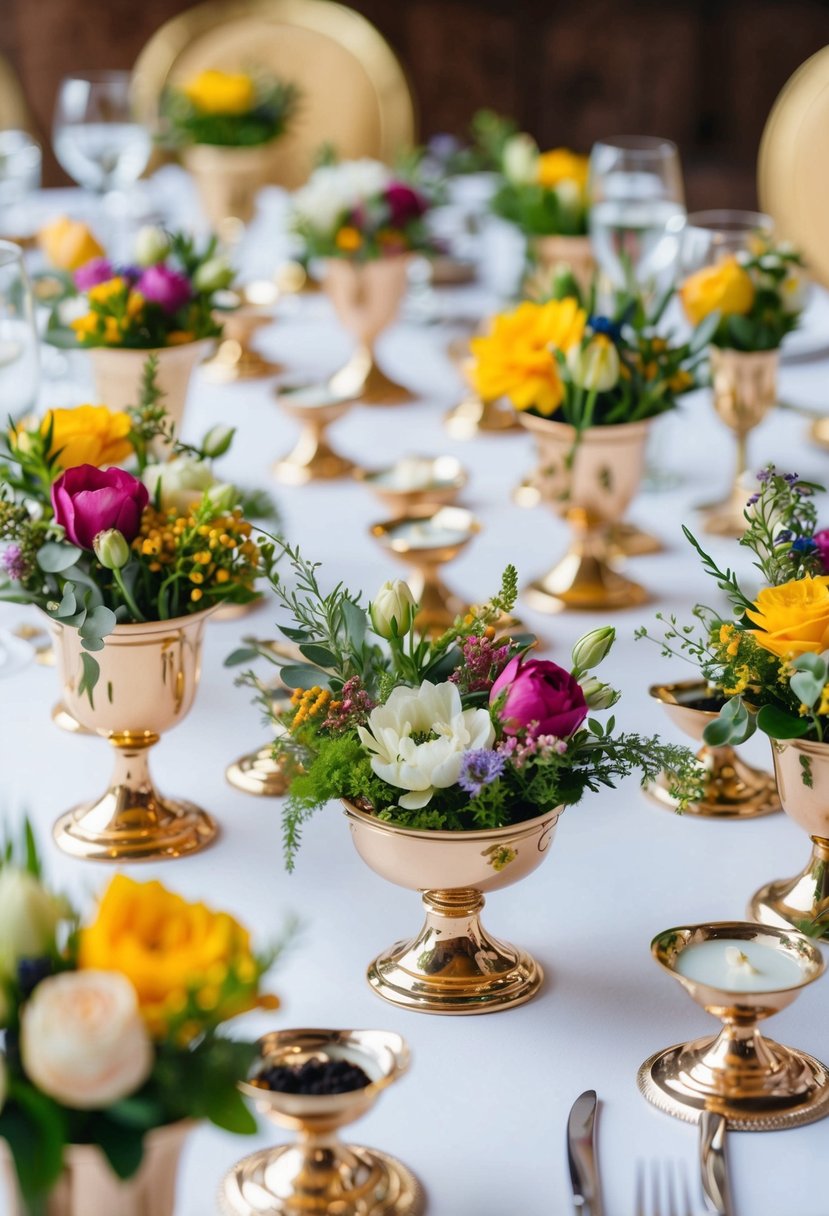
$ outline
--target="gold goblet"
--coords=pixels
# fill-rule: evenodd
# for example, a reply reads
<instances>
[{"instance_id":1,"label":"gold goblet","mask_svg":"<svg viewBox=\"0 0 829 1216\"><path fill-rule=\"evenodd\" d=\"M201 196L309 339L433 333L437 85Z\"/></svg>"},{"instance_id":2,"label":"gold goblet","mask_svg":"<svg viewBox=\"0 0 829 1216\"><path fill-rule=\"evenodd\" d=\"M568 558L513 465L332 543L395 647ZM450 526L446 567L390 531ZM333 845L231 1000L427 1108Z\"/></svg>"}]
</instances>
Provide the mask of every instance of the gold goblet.
<instances>
[{"instance_id":1,"label":"gold goblet","mask_svg":"<svg viewBox=\"0 0 829 1216\"><path fill-rule=\"evenodd\" d=\"M829 932L829 745L802 740L772 741L772 754L779 795L785 813L810 835L813 852L805 869L793 878L770 882L754 894L749 905L749 915L764 925L805 927L821 919Z\"/></svg>"},{"instance_id":2,"label":"gold goblet","mask_svg":"<svg viewBox=\"0 0 829 1216\"><path fill-rule=\"evenodd\" d=\"M719 1035L682 1043L652 1055L639 1069L638 1085L645 1098L664 1112L694 1123L706 1109L726 1116L730 1129L746 1131L775 1130L813 1122L829 1114L829 1071L823 1063L799 1050L778 1044L762 1035L757 1023L789 1006L806 986L823 974L826 965L819 948L804 935L744 922L725 922L668 929L654 938L651 948L654 958L707 1011L724 1023ZM795 964L787 969L796 977L781 988L770 974L768 990L762 990L762 977L754 991L741 990L731 978L728 987L681 973L681 958L686 949L719 940L753 943L770 948Z\"/></svg>"},{"instance_id":3,"label":"gold goblet","mask_svg":"<svg viewBox=\"0 0 829 1216\"><path fill-rule=\"evenodd\" d=\"M613 529L635 494L642 476L650 421L588 428L580 437L572 426L526 413L519 413L520 423L536 437L540 459L536 485L544 500L569 523L572 533L571 545L565 557L543 577L530 584L527 593L528 602L539 611L559 611L563 609L612 610L640 605L648 599L647 591L619 571L620 555L613 542Z\"/></svg>"},{"instance_id":4,"label":"gold goblet","mask_svg":"<svg viewBox=\"0 0 829 1216\"><path fill-rule=\"evenodd\" d=\"M526 1002L538 992L544 976L541 967L527 952L490 936L479 921L487 893L516 883L537 868L546 857L560 814L560 808L512 826L478 831L429 831L399 828L346 801L345 806L354 845L363 860L380 876L397 885L420 892L426 912L425 923L415 938L397 943L375 958L367 970L368 983L379 996L395 1005L421 1012L456 1015L494 1012Z\"/></svg>"},{"instance_id":5,"label":"gold goblet","mask_svg":"<svg viewBox=\"0 0 829 1216\"><path fill-rule=\"evenodd\" d=\"M449 355L468 385L462 400L445 415L445 427L453 438L462 440L474 438L479 434L498 434L517 429L518 425L515 409L506 399L484 400L475 389L471 373L472 361L469 356L469 339L454 339L449 348Z\"/></svg>"},{"instance_id":6,"label":"gold goblet","mask_svg":"<svg viewBox=\"0 0 829 1216\"><path fill-rule=\"evenodd\" d=\"M219 829L212 817L191 802L168 799L156 791L149 772L148 752L164 733L179 723L191 708L199 680L203 631L210 610L170 620L117 626L96 656L101 672L91 699L79 690L82 648L78 631L53 620L52 627L63 701L71 716L84 728L108 740L115 749L115 770L109 789L96 801L84 803L61 816L53 832L60 849L85 860L137 861L171 858L198 851L216 840Z\"/></svg>"},{"instance_id":7,"label":"gold goblet","mask_svg":"<svg viewBox=\"0 0 829 1216\"><path fill-rule=\"evenodd\" d=\"M386 257L363 263L356 263L344 258L327 259L323 285L343 327L357 339L358 346L348 363L328 381L328 387L334 396L355 399L366 405L389 405L402 404L413 400L413 393L387 376L376 363L374 348L379 335L394 321L407 289L409 256L404 254Z\"/></svg>"},{"instance_id":8,"label":"gold goblet","mask_svg":"<svg viewBox=\"0 0 829 1216\"><path fill-rule=\"evenodd\" d=\"M375 470L357 470L355 476L371 490L395 518L402 518L429 505L437 506L453 504L467 483L467 473L455 457L446 456L434 458L418 456L408 456L387 467Z\"/></svg>"},{"instance_id":9,"label":"gold goblet","mask_svg":"<svg viewBox=\"0 0 829 1216\"><path fill-rule=\"evenodd\" d=\"M231 292L224 293L235 306L234 310L218 314L223 326L223 333L215 353L203 366L203 371L210 379L222 383L273 376L281 371L281 365L267 359L250 345L258 329L274 321L274 309L280 293L274 280L254 280Z\"/></svg>"},{"instance_id":10,"label":"gold goblet","mask_svg":"<svg viewBox=\"0 0 829 1216\"><path fill-rule=\"evenodd\" d=\"M470 512L462 508L425 506L420 511L373 525L370 531L384 547L414 570L408 581L419 607L414 626L421 633L439 637L467 608L465 601L449 590L441 578L440 568L457 557L480 529L480 524Z\"/></svg>"},{"instance_id":11,"label":"gold goblet","mask_svg":"<svg viewBox=\"0 0 829 1216\"><path fill-rule=\"evenodd\" d=\"M283 758L274 758L274 746L272 741L239 758L226 769L225 778L231 786L243 792L265 797L280 797L286 794L290 785L290 777ZM287 710L291 702L291 693L284 686L271 689L271 716L274 723L274 738L284 737L288 732L278 717Z\"/></svg>"},{"instance_id":12,"label":"gold goblet","mask_svg":"<svg viewBox=\"0 0 829 1216\"><path fill-rule=\"evenodd\" d=\"M298 1133L297 1142L256 1152L237 1163L227 1174L220 1189L220 1204L225 1216L359 1216L420 1216L426 1203L418 1180L403 1163L378 1150L341 1143L337 1130L363 1116L373 1106L380 1092L405 1073L409 1064L409 1048L399 1035L382 1031L298 1029L271 1033L259 1040L259 1058L249 1079L239 1087L271 1121ZM344 1059L363 1069L371 1083L362 1089L327 1095L301 1095L270 1090L257 1083L257 1075L276 1065L298 1066L309 1060L323 1060Z\"/></svg>"},{"instance_id":13,"label":"gold goblet","mask_svg":"<svg viewBox=\"0 0 829 1216\"><path fill-rule=\"evenodd\" d=\"M336 452L327 441L326 433L329 426L347 413L352 404L352 399L327 396L327 390L323 389L324 396L315 395L313 390L282 390L276 397L282 409L301 424L300 436L293 450L274 465L274 475L281 482L291 485L301 485L316 480L330 480L350 475L355 469L354 462Z\"/></svg>"},{"instance_id":14,"label":"gold goblet","mask_svg":"<svg viewBox=\"0 0 829 1216\"><path fill-rule=\"evenodd\" d=\"M733 747L725 745L716 747L704 744L697 753L697 759L704 769L703 793L700 801L685 806L684 813L701 817L749 819L781 811L776 782L772 774L756 769L741 760ZM649 695L662 704L669 718L677 727L696 741L702 743L705 726L716 718L724 698L714 696L702 680L690 680L676 683L651 685ZM657 804L675 811L678 804L670 792L671 780L669 774L663 774L647 788L647 793Z\"/></svg>"}]
</instances>

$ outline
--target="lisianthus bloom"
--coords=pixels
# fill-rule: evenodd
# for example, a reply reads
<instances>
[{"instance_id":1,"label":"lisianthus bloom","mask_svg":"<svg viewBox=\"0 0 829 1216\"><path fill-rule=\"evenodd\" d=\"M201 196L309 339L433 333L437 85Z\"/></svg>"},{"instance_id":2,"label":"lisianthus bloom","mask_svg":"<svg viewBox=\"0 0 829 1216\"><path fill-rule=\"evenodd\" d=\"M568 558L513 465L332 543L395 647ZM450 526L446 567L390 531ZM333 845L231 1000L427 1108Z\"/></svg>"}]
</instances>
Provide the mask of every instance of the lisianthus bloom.
<instances>
[{"instance_id":1,"label":"lisianthus bloom","mask_svg":"<svg viewBox=\"0 0 829 1216\"><path fill-rule=\"evenodd\" d=\"M217 70L205 70L189 80L181 88L190 103L203 113L233 115L243 114L253 109L256 99L255 85L251 77L243 73L228 73Z\"/></svg>"},{"instance_id":2,"label":"lisianthus bloom","mask_svg":"<svg viewBox=\"0 0 829 1216\"><path fill-rule=\"evenodd\" d=\"M758 593L754 608L747 610L746 615L757 628L750 632L759 645L782 658L794 658L807 652L820 653L829 648L829 576L806 576L783 584L764 588Z\"/></svg>"},{"instance_id":3,"label":"lisianthus bloom","mask_svg":"<svg viewBox=\"0 0 829 1216\"><path fill-rule=\"evenodd\" d=\"M134 986L142 1015L154 1035L163 1036L170 1022L177 1020L192 1000L205 1019L215 1024L261 1005L273 1008L275 999L258 995L262 966L253 954L248 931L228 913L213 910L201 902L190 903L157 881L139 883L120 873L111 880L100 901L94 922L81 931L79 943L79 968L119 970Z\"/></svg>"},{"instance_id":4,"label":"lisianthus bloom","mask_svg":"<svg viewBox=\"0 0 829 1216\"><path fill-rule=\"evenodd\" d=\"M575 153L565 148L559 148L540 154L537 163L537 179L539 184L549 189L555 189L564 182L574 182L582 196L586 192L589 162L587 157Z\"/></svg>"},{"instance_id":5,"label":"lisianthus bloom","mask_svg":"<svg viewBox=\"0 0 829 1216\"><path fill-rule=\"evenodd\" d=\"M96 257L85 263L74 272L73 279L75 286L79 291L84 292L114 277L114 270L111 262L105 257Z\"/></svg>"},{"instance_id":6,"label":"lisianthus bloom","mask_svg":"<svg viewBox=\"0 0 829 1216\"><path fill-rule=\"evenodd\" d=\"M87 225L64 216L60 216L43 227L38 234L38 241L48 263L57 269L72 272L94 259L103 258L104 250L96 239Z\"/></svg>"},{"instance_id":7,"label":"lisianthus bloom","mask_svg":"<svg viewBox=\"0 0 829 1216\"><path fill-rule=\"evenodd\" d=\"M58 468L66 469L84 464L99 467L118 463L128 457L133 449L128 437L131 427L129 415L122 411L111 411L105 406L86 405L50 410L43 419L40 430L42 435L47 435L51 426L52 438L49 455L55 454Z\"/></svg>"},{"instance_id":8,"label":"lisianthus bloom","mask_svg":"<svg viewBox=\"0 0 829 1216\"><path fill-rule=\"evenodd\" d=\"M145 269L136 285L137 293L145 300L158 304L167 314L174 314L192 298L192 286L187 276L162 264L158 264Z\"/></svg>"},{"instance_id":9,"label":"lisianthus bloom","mask_svg":"<svg viewBox=\"0 0 829 1216\"><path fill-rule=\"evenodd\" d=\"M472 340L470 346L474 360L472 370L474 385L483 399L492 401L505 396L520 410L534 409L544 416L551 416L563 401L564 392L555 351L566 353L580 342L584 333L586 314L573 297L541 303L525 301L512 311L495 317L489 334Z\"/></svg>"},{"instance_id":10,"label":"lisianthus bloom","mask_svg":"<svg viewBox=\"0 0 829 1216\"><path fill-rule=\"evenodd\" d=\"M86 550L93 550L96 535L110 529L117 529L129 543L136 537L140 528L142 512L149 502L149 493L141 481L125 471L115 467L104 470L87 464L69 468L52 484L51 497L56 523L63 527L70 542Z\"/></svg>"},{"instance_id":11,"label":"lisianthus bloom","mask_svg":"<svg viewBox=\"0 0 829 1216\"><path fill-rule=\"evenodd\" d=\"M588 707L582 688L570 672L551 661L516 657L509 662L493 685L490 694L490 703L494 704L503 698L500 713L506 734L548 735L566 739L573 734L587 717Z\"/></svg>"},{"instance_id":12,"label":"lisianthus bloom","mask_svg":"<svg viewBox=\"0 0 829 1216\"><path fill-rule=\"evenodd\" d=\"M694 326L699 324L715 310L724 316L749 314L754 303L755 289L749 273L742 267L735 255L730 255L710 266L705 267L688 277L680 288L679 294L688 319Z\"/></svg>"},{"instance_id":13,"label":"lisianthus bloom","mask_svg":"<svg viewBox=\"0 0 829 1216\"><path fill-rule=\"evenodd\" d=\"M385 198L389 208L391 225L398 228L404 227L409 223L423 215L427 209L427 204L420 194L403 182L392 182L385 191Z\"/></svg>"}]
</instances>

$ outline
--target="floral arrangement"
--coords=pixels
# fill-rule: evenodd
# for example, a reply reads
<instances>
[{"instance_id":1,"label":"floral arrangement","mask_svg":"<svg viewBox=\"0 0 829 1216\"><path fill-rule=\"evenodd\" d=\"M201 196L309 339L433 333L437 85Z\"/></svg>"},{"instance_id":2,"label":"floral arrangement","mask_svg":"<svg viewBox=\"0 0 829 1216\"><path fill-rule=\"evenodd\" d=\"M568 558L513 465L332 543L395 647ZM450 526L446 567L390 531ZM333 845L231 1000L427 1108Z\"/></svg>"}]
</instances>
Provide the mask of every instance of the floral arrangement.
<instances>
[{"instance_id":1,"label":"floral arrangement","mask_svg":"<svg viewBox=\"0 0 829 1216\"><path fill-rule=\"evenodd\" d=\"M134 250L134 264L117 266L105 256L94 256L73 267L63 292L52 300L53 308L46 339L60 346L107 347L146 350L174 346L220 335L223 329L215 314L223 305L220 293L230 286L234 274L227 259L217 252L217 240L212 237L201 249L192 237L147 226L138 232Z\"/></svg>"},{"instance_id":2,"label":"floral arrangement","mask_svg":"<svg viewBox=\"0 0 829 1216\"><path fill-rule=\"evenodd\" d=\"M485 401L506 397L519 410L570 423L580 433L592 426L632 422L651 418L674 407L678 396L696 387L696 373L714 322L702 323L687 342L681 343L657 331L667 299L649 316L639 298L622 292L611 316L598 315L583 306L573 283L564 282L564 298L522 302L514 310L494 316L488 334L471 340L471 373L475 387Z\"/></svg>"},{"instance_id":3,"label":"floral arrangement","mask_svg":"<svg viewBox=\"0 0 829 1216\"><path fill-rule=\"evenodd\" d=\"M274 141L284 134L298 108L300 93L296 86L266 73L231 73L213 69L203 71L178 87L168 86L162 99L162 116L166 120L165 141L175 146L194 144L234 147L255 147Z\"/></svg>"},{"instance_id":4,"label":"floral arrangement","mask_svg":"<svg viewBox=\"0 0 829 1216\"><path fill-rule=\"evenodd\" d=\"M7 848L0 872L0 1019L4 1040L0 1063L0 1132L13 1156L21 1192L32 1213L40 1210L62 1170L65 1147L72 1144L96 1144L118 1177L128 1179L141 1165L145 1133L183 1119L206 1119L229 1131L251 1135L257 1127L236 1086L256 1058L255 1043L225 1037L221 1028L228 1020L254 1008L276 1009L278 1000L262 992L262 979L278 952L255 953L247 930L227 912L185 900L156 881L139 883L120 873L109 882L90 921L84 923L44 880L29 826L24 849Z\"/></svg>"},{"instance_id":5,"label":"floral arrangement","mask_svg":"<svg viewBox=\"0 0 829 1216\"><path fill-rule=\"evenodd\" d=\"M343 257L363 261L418 251L429 252L432 246L424 221L430 205L429 198L407 182L395 176L388 167L377 161L365 159L318 166L311 175L307 183L293 195L291 225L304 243L306 258Z\"/></svg>"},{"instance_id":6,"label":"floral arrangement","mask_svg":"<svg viewBox=\"0 0 829 1216\"><path fill-rule=\"evenodd\" d=\"M81 221L65 216L58 216L38 231L38 244L47 263L54 269L70 273L91 260L104 256L104 250L89 227Z\"/></svg>"},{"instance_id":7,"label":"floral arrangement","mask_svg":"<svg viewBox=\"0 0 829 1216\"><path fill-rule=\"evenodd\" d=\"M585 236L588 231L588 159L565 148L557 148L541 154L535 139L525 133L513 133L501 144L500 169L503 180L491 203L493 213L512 223L528 236Z\"/></svg>"},{"instance_id":8,"label":"floral arrangement","mask_svg":"<svg viewBox=\"0 0 829 1216\"><path fill-rule=\"evenodd\" d=\"M460 619L435 641L419 636L415 629L416 603L406 582L386 582L368 607L341 585L324 595L314 566L289 547L284 548L295 578L291 591L275 580L277 598L293 619L281 632L298 646L304 662L281 666L282 681L295 690L275 746L294 770L284 812L284 844L290 869L305 819L332 799L347 798L386 821L408 828L457 831L493 828L528 819L639 770L645 782L665 768L677 774L678 795L684 804L697 786L696 763L686 748L662 746L657 739L617 731L612 716L604 725L590 713L612 707L618 693L590 674L609 652L616 634L612 628L594 629L574 646L570 671L550 661L527 657L532 641L497 637L494 623L513 608L517 593L517 572L508 566L498 595ZM230 664L247 661L255 651L244 650L229 657Z\"/></svg>"},{"instance_id":9,"label":"floral arrangement","mask_svg":"<svg viewBox=\"0 0 829 1216\"><path fill-rule=\"evenodd\" d=\"M473 115L466 138L460 138L448 133L442 133L431 137L426 145L416 150L413 158L408 161L418 173L428 180L441 179L473 173L498 172L501 167L504 145L516 132L516 123L488 109L481 109Z\"/></svg>"},{"instance_id":10,"label":"floral arrangement","mask_svg":"<svg viewBox=\"0 0 829 1216\"><path fill-rule=\"evenodd\" d=\"M5 454L0 453L0 599L35 604L56 620L78 629L84 647L82 686L91 699L100 668L94 656L117 624L170 619L226 602L245 603L255 598L254 580L271 569L273 545L252 539L252 526L243 516L236 487L215 480L210 461L226 452L234 435L228 427L214 427L197 448L177 442L169 425L155 383L155 360L149 359L141 403L129 414L92 406L48 411L42 421L21 422L4 436ZM160 438L173 460L160 464L152 459L153 446ZM115 466L114 461L133 460L134 472Z\"/></svg>"},{"instance_id":11,"label":"floral arrangement","mask_svg":"<svg viewBox=\"0 0 829 1216\"><path fill-rule=\"evenodd\" d=\"M786 335L797 326L803 306L806 283L801 255L787 245L774 245L768 237L758 234L750 251L729 255L687 277L679 289L680 300L691 323L697 325L714 315L718 320L709 340L718 347L746 352L776 350Z\"/></svg>"},{"instance_id":12,"label":"floral arrangement","mask_svg":"<svg viewBox=\"0 0 829 1216\"><path fill-rule=\"evenodd\" d=\"M779 473L772 464L759 472L760 488L747 500L745 531L739 543L752 551L764 584L756 595L747 595L732 569L722 569L702 548L687 528L683 530L702 560L704 568L728 598L732 611L727 617L701 604L694 607L695 624L682 626L675 617L661 617L664 635L658 640L666 655L680 656L692 662L703 675L721 712L705 731L706 741L714 745L742 742L758 728L774 739L808 738L822 743L829 739L829 529L819 529L814 493L823 488L789 473ZM650 636L643 627L636 636Z\"/></svg>"}]
</instances>

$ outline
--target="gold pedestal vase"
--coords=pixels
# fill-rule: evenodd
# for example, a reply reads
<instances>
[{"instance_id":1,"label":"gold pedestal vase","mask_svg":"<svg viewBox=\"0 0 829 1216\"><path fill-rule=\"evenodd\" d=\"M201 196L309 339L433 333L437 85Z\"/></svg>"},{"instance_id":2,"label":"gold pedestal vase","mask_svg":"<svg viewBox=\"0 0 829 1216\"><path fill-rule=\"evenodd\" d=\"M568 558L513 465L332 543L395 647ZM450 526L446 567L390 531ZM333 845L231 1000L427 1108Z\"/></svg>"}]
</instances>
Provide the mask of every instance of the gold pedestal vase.
<instances>
[{"instance_id":1,"label":"gold pedestal vase","mask_svg":"<svg viewBox=\"0 0 829 1216\"><path fill-rule=\"evenodd\" d=\"M702 507L705 529L709 534L740 537L745 529L744 510L751 491L746 489L745 480L748 469L747 446L748 436L774 406L777 399L777 379L779 363L779 351L743 352L711 346L710 353L714 408L720 418L735 434L737 450L735 471L731 490L724 500Z\"/></svg>"},{"instance_id":2,"label":"gold pedestal vase","mask_svg":"<svg viewBox=\"0 0 829 1216\"><path fill-rule=\"evenodd\" d=\"M112 347L98 347L90 349L96 401L106 404L111 410L122 411L138 405L142 379L147 358L153 354L158 358L157 384L164 397L164 407L178 434L181 430L190 380L195 369L211 352L215 344L211 338L150 350L136 350Z\"/></svg>"},{"instance_id":3,"label":"gold pedestal vase","mask_svg":"<svg viewBox=\"0 0 829 1216\"><path fill-rule=\"evenodd\" d=\"M394 465L374 470L359 469L354 476L365 486L372 491L394 519L401 519L428 508L453 505L467 485L468 477L466 470L455 457L405 457ZM408 482L400 475L406 471L406 466L410 466L418 476Z\"/></svg>"},{"instance_id":4,"label":"gold pedestal vase","mask_svg":"<svg viewBox=\"0 0 829 1216\"><path fill-rule=\"evenodd\" d=\"M102 1151L96 1145L69 1145L64 1154L64 1168L54 1188L38 1211L45 1216L173 1216L176 1196L176 1178L184 1143L193 1126L191 1121L185 1120L149 1131L144 1139L144 1155L141 1166L133 1177L124 1181L115 1175ZM29 1208L25 1205L19 1192L11 1155L5 1143L0 1140L0 1174L5 1177L6 1216L29 1216Z\"/></svg>"},{"instance_id":5,"label":"gold pedestal vase","mask_svg":"<svg viewBox=\"0 0 829 1216\"><path fill-rule=\"evenodd\" d=\"M710 746L704 744L697 753L697 759L704 770L703 792L700 800L684 806L684 813L701 817L725 819L752 819L782 810L774 775L746 764L732 746ZM677 683L652 685L649 691L650 696L659 702L674 725L697 742L702 744L705 727L718 716L719 708L712 704L714 699L706 684L699 680L689 680ZM646 788L647 795L659 805L674 811L678 809L677 801L670 792L672 781L670 774L665 773Z\"/></svg>"},{"instance_id":6,"label":"gold pedestal vase","mask_svg":"<svg viewBox=\"0 0 829 1216\"><path fill-rule=\"evenodd\" d=\"M349 362L329 379L328 388L334 396L358 401L367 405L391 405L407 403L415 398L410 391L387 376L377 364L374 351L375 344L381 333L395 320L407 289L409 256L402 254L360 263L335 258L327 259L323 284L341 324L357 341L358 345Z\"/></svg>"},{"instance_id":7,"label":"gold pedestal vase","mask_svg":"<svg viewBox=\"0 0 829 1216\"><path fill-rule=\"evenodd\" d=\"M455 1015L497 1012L526 1002L538 992L544 976L541 967L526 951L490 936L479 919L487 894L518 882L543 863L554 835L561 808L507 827L477 831L424 831L397 827L345 801L346 814L355 848L369 867L390 883L420 892L426 912L425 923L415 938L398 942L375 958L367 970L368 982L377 995L395 1005L420 1012Z\"/></svg>"},{"instance_id":8,"label":"gold pedestal vase","mask_svg":"<svg viewBox=\"0 0 829 1216\"><path fill-rule=\"evenodd\" d=\"M148 767L149 749L190 711L199 681L202 639L209 610L165 621L118 625L95 656L101 671L91 699L79 690L82 648L78 631L53 620L52 625L63 702L71 715L83 728L108 740L115 750L115 770L108 790L95 801L79 805L61 816L54 828L54 837L61 850L84 860L125 861L159 860L178 857L204 848L216 839L219 829L210 815L191 802L166 798L156 791Z\"/></svg>"},{"instance_id":9,"label":"gold pedestal vase","mask_svg":"<svg viewBox=\"0 0 829 1216\"><path fill-rule=\"evenodd\" d=\"M580 435L568 424L520 412L519 422L534 435L539 451L537 483L541 497L571 526L572 538L568 553L546 574L529 585L526 601L539 611L553 612L567 609L606 611L638 606L649 598L646 590L620 572L621 556L613 541L613 530L637 491L644 471L646 445L651 421L588 428Z\"/></svg>"},{"instance_id":10,"label":"gold pedestal vase","mask_svg":"<svg viewBox=\"0 0 829 1216\"><path fill-rule=\"evenodd\" d=\"M353 404L351 399L326 399L317 404L301 402L298 394L283 392L277 395L278 402L283 411L300 423L301 429L296 445L289 454L276 462L273 471L277 480L288 485L303 485L312 481L336 479L352 475L356 467L354 462L336 452L327 439L327 428L346 414Z\"/></svg>"},{"instance_id":11,"label":"gold pedestal vase","mask_svg":"<svg viewBox=\"0 0 829 1216\"><path fill-rule=\"evenodd\" d=\"M453 438L463 440L473 438L480 434L500 434L518 429L518 423L515 409L507 399L483 400L475 389L471 372L472 362L468 339L457 339L450 343L448 354L466 383L466 391L460 402L445 415L444 423L448 432Z\"/></svg>"},{"instance_id":12,"label":"gold pedestal vase","mask_svg":"<svg viewBox=\"0 0 829 1216\"><path fill-rule=\"evenodd\" d=\"M564 271L569 271L575 280L584 299L589 297L596 266L591 240L589 236L550 235L530 237L530 249L537 269L547 281L545 294L549 294L549 281L552 275Z\"/></svg>"},{"instance_id":13,"label":"gold pedestal vase","mask_svg":"<svg viewBox=\"0 0 829 1216\"><path fill-rule=\"evenodd\" d=\"M820 1061L798 1049L779 1044L761 1034L758 1023L788 1007L806 986L824 974L825 962L818 946L801 934L744 922L724 922L670 929L656 936L651 946L654 958L704 1009L724 1024L718 1035L678 1044L654 1054L638 1069L638 1085L644 1097L663 1112L693 1123L708 1109L726 1117L730 1130L769 1131L804 1125L829 1116L829 1069ZM763 991L734 991L690 978L677 970L677 962L684 949L719 938L757 943L781 951L799 964L801 980L793 987Z\"/></svg>"},{"instance_id":14,"label":"gold pedestal vase","mask_svg":"<svg viewBox=\"0 0 829 1216\"><path fill-rule=\"evenodd\" d=\"M811 856L804 870L793 878L769 882L754 894L749 905L749 916L764 925L805 928L820 918L829 934L829 744L797 740L771 740L772 754L779 795L785 813L810 835L812 846Z\"/></svg>"},{"instance_id":15,"label":"gold pedestal vase","mask_svg":"<svg viewBox=\"0 0 829 1216\"><path fill-rule=\"evenodd\" d=\"M213 381L224 383L274 376L283 370L280 364L267 359L251 345L258 330L274 322L273 310L280 293L275 283L262 280L245 286L238 291L239 306L235 309L217 315L223 327L223 333L214 355L204 365L204 374Z\"/></svg>"},{"instance_id":16,"label":"gold pedestal vase","mask_svg":"<svg viewBox=\"0 0 829 1216\"><path fill-rule=\"evenodd\" d=\"M254 216L258 191L272 178L274 165L274 145L269 143L253 147L231 147L207 145L194 145L182 150L181 157L184 166L196 185L202 209L212 229L222 236L228 220L235 220L247 225Z\"/></svg>"},{"instance_id":17,"label":"gold pedestal vase","mask_svg":"<svg viewBox=\"0 0 829 1216\"><path fill-rule=\"evenodd\" d=\"M297 1134L294 1143L259 1151L238 1162L226 1175L219 1192L220 1211L226 1216L419 1216L426 1206L421 1184L404 1164L380 1150L341 1143L339 1129L362 1117L372 1108L380 1093L408 1070L409 1050L401 1036L383 1031L300 1029L275 1032L259 1040L260 1057L249 1081L241 1084L242 1091L271 1121ZM364 1088L343 1093L312 1095L279 1092L257 1085L257 1073L277 1065L298 1066L310 1060L324 1061L342 1058L363 1069L371 1083Z\"/></svg>"}]
</instances>

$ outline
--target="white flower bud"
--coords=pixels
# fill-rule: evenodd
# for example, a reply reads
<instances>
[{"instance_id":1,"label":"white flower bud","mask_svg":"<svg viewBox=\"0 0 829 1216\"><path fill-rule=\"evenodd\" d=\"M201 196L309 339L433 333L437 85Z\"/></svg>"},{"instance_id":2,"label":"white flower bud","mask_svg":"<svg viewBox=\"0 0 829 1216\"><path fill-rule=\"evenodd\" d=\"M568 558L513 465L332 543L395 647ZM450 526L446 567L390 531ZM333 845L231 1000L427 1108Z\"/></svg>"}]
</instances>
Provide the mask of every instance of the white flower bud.
<instances>
[{"instance_id":1,"label":"white flower bud","mask_svg":"<svg viewBox=\"0 0 829 1216\"><path fill-rule=\"evenodd\" d=\"M538 175L539 148L534 139L527 133L518 133L509 138L505 143L502 154L502 166L504 174L508 181L516 185L526 185L536 183Z\"/></svg>"},{"instance_id":2,"label":"white flower bud","mask_svg":"<svg viewBox=\"0 0 829 1216\"><path fill-rule=\"evenodd\" d=\"M598 334L593 337L584 345L573 346L567 356L567 364L574 384L589 391L604 392L613 388L619 380L620 364L619 355L613 342L606 335Z\"/></svg>"},{"instance_id":3,"label":"white flower bud","mask_svg":"<svg viewBox=\"0 0 829 1216\"><path fill-rule=\"evenodd\" d=\"M572 651L573 670L580 672L587 671L599 665L607 655L615 641L615 628L611 626L605 626L591 630L580 638L575 644Z\"/></svg>"},{"instance_id":4,"label":"white flower bud","mask_svg":"<svg viewBox=\"0 0 829 1216\"><path fill-rule=\"evenodd\" d=\"M370 607L370 615L374 631L383 638L389 639L407 634L414 618L416 602L408 584L402 580L398 579L383 583Z\"/></svg>"},{"instance_id":5,"label":"white flower bud","mask_svg":"<svg viewBox=\"0 0 829 1216\"><path fill-rule=\"evenodd\" d=\"M93 542L94 552L101 565L110 570L120 570L130 559L130 548L124 536L119 530L112 528L98 533Z\"/></svg>"},{"instance_id":6,"label":"white flower bud","mask_svg":"<svg viewBox=\"0 0 829 1216\"><path fill-rule=\"evenodd\" d=\"M231 511L238 505L239 495L237 488L232 483L216 483L206 491L207 498L217 513L227 513Z\"/></svg>"},{"instance_id":7,"label":"white flower bud","mask_svg":"<svg viewBox=\"0 0 829 1216\"><path fill-rule=\"evenodd\" d=\"M590 677L581 683L582 692L589 707L594 710L604 710L609 708L617 702L620 695L618 691L600 681L594 677Z\"/></svg>"},{"instance_id":8,"label":"white flower bud","mask_svg":"<svg viewBox=\"0 0 829 1216\"><path fill-rule=\"evenodd\" d=\"M148 267L164 260L170 248L169 236L162 228L154 226L143 226L137 234L134 249L135 260L141 267Z\"/></svg>"},{"instance_id":9,"label":"white flower bud","mask_svg":"<svg viewBox=\"0 0 829 1216\"><path fill-rule=\"evenodd\" d=\"M196 291L208 294L229 287L234 277L234 271L226 257L218 256L209 259L197 268L193 277L193 284Z\"/></svg>"},{"instance_id":10,"label":"white flower bud","mask_svg":"<svg viewBox=\"0 0 829 1216\"><path fill-rule=\"evenodd\" d=\"M6 865L0 872L0 972L12 976L20 960L41 958L54 950L57 927L67 911L64 901L49 891L30 872Z\"/></svg>"},{"instance_id":11,"label":"white flower bud","mask_svg":"<svg viewBox=\"0 0 829 1216\"><path fill-rule=\"evenodd\" d=\"M201 500L204 493L216 484L216 479L209 464L192 456L181 455L167 462L148 465L142 477L153 502L159 492L161 509L185 512Z\"/></svg>"},{"instance_id":12,"label":"white flower bud","mask_svg":"<svg viewBox=\"0 0 829 1216\"><path fill-rule=\"evenodd\" d=\"M201 449L205 456L211 459L215 459L225 454L229 449L235 436L236 428L226 426L222 424L217 424L209 430L202 441Z\"/></svg>"}]
</instances>

